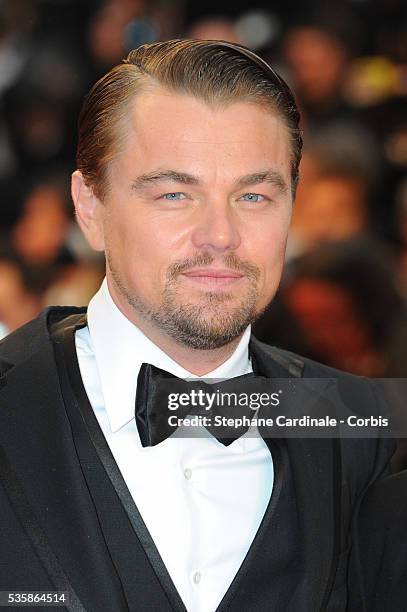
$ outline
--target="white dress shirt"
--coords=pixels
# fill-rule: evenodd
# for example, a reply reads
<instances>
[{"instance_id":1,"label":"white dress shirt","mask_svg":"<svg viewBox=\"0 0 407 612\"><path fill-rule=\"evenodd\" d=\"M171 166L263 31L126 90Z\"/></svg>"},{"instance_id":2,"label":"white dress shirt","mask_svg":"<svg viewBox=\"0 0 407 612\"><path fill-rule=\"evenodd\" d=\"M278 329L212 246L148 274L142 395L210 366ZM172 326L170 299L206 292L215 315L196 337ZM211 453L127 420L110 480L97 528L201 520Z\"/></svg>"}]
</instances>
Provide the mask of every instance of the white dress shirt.
<instances>
[{"instance_id":1,"label":"white dress shirt","mask_svg":"<svg viewBox=\"0 0 407 612\"><path fill-rule=\"evenodd\" d=\"M274 475L271 455L262 437L243 436L226 447L212 437L170 438L153 447L142 448L134 418L134 410L137 376L142 363L148 362L181 378L192 378L192 374L176 363L125 317L112 300L105 279L99 291L92 299L88 308L88 326L76 332L76 348L84 386L100 426L128 488L138 508L177 590L189 612L214 612L228 589L248 551L263 517L271 495ZM234 352L225 363L206 375L205 378L229 378L252 372L247 348L251 331L249 326Z\"/></svg>"}]
</instances>

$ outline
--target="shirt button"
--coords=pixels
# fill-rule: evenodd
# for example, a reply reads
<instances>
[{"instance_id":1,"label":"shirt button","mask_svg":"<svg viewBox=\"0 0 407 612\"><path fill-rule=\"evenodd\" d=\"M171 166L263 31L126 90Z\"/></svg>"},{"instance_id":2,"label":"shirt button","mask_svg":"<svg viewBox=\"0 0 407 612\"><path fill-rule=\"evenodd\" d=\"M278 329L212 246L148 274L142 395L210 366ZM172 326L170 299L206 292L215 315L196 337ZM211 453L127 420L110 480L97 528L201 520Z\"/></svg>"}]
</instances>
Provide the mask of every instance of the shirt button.
<instances>
[{"instance_id":1,"label":"shirt button","mask_svg":"<svg viewBox=\"0 0 407 612\"><path fill-rule=\"evenodd\" d=\"M193 576L193 580L195 584L199 584L201 579L201 574L198 570L197 572L195 572Z\"/></svg>"},{"instance_id":2,"label":"shirt button","mask_svg":"<svg viewBox=\"0 0 407 612\"><path fill-rule=\"evenodd\" d=\"M184 471L184 475L185 479L190 480L192 476L192 470L190 468L186 468Z\"/></svg>"}]
</instances>

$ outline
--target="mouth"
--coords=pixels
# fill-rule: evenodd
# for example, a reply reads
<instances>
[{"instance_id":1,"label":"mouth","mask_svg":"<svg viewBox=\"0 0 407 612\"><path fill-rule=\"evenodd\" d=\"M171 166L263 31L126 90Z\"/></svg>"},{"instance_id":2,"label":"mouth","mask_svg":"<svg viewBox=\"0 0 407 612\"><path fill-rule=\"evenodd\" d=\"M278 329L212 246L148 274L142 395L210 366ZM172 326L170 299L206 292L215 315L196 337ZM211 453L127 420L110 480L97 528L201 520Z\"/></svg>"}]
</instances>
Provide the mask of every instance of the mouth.
<instances>
[{"instance_id":1,"label":"mouth","mask_svg":"<svg viewBox=\"0 0 407 612\"><path fill-rule=\"evenodd\" d=\"M230 286L238 283L244 278L243 274L233 270L222 268L196 268L180 274L193 283L200 285L207 285L219 287L226 286Z\"/></svg>"}]
</instances>

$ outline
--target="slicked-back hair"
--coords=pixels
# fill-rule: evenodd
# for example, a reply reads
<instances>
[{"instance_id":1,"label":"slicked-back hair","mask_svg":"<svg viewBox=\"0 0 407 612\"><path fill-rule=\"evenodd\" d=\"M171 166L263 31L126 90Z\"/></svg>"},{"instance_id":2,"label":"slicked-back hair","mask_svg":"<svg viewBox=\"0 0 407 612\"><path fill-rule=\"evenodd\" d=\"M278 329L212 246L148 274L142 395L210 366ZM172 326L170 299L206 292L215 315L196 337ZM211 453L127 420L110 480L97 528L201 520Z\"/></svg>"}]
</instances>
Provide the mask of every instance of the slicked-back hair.
<instances>
[{"instance_id":1,"label":"slicked-back hair","mask_svg":"<svg viewBox=\"0 0 407 612\"><path fill-rule=\"evenodd\" d=\"M298 111L293 94L283 79L261 58L245 47L221 41L179 39L143 45L130 52L122 64L116 66L95 83L86 97L79 118L79 132L77 154L77 168L82 172L86 184L92 188L96 196L103 200L108 191L109 163L120 153L122 141L126 134L125 124L130 104L138 93L151 84L159 85L175 93L187 94L214 106L226 106L234 102L250 102L269 109L282 119L288 129L290 143L292 191L294 195L298 179L302 145Z\"/></svg>"}]
</instances>

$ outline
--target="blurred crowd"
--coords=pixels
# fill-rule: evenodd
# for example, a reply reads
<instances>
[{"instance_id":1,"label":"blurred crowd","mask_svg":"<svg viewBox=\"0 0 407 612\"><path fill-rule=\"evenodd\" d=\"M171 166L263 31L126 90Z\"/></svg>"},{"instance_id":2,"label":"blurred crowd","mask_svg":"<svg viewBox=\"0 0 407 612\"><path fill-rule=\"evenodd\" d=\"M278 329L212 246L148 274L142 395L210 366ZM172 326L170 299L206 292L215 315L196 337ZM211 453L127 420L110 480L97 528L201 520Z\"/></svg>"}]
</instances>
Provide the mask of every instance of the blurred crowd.
<instances>
[{"instance_id":1,"label":"blurred crowd","mask_svg":"<svg viewBox=\"0 0 407 612\"><path fill-rule=\"evenodd\" d=\"M233 3L196 3L178 0L92 0L1 0L0 13L0 337L19 326L50 304L85 305L103 278L104 260L88 249L74 221L69 192L70 173L75 169L76 121L83 97L95 80L123 58L130 49L147 42L177 37L217 39L239 42L255 50L280 71L294 89L301 109L305 148L287 253L287 264L281 287L271 307L254 328L259 338L357 374L379 377L407 377L407 5L404 0L343 0L339 2L284 2Z\"/></svg>"}]
</instances>

